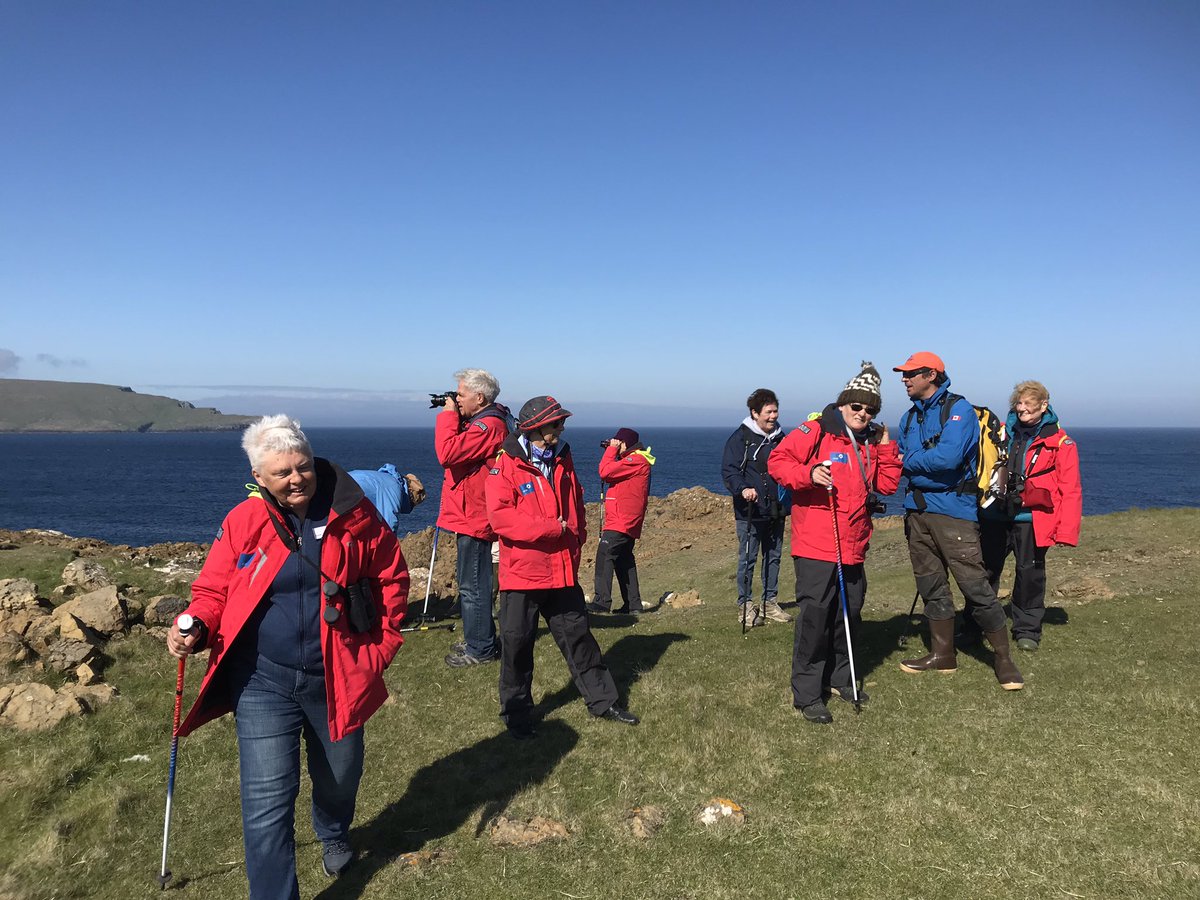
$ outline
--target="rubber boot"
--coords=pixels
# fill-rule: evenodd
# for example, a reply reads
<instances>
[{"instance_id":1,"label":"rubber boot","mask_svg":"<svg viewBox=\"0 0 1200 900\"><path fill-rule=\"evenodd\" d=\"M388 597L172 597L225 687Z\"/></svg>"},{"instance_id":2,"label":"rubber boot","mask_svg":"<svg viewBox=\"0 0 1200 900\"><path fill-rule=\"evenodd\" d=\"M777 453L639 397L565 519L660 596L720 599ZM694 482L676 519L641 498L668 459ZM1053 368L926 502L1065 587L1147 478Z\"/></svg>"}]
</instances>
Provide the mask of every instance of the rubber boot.
<instances>
[{"instance_id":1,"label":"rubber boot","mask_svg":"<svg viewBox=\"0 0 1200 900\"><path fill-rule=\"evenodd\" d=\"M997 679L1004 690L1021 690L1024 685L1024 680L1011 656L1011 650L1007 630L1003 629L985 633L986 639L992 647L994 652L994 669Z\"/></svg>"},{"instance_id":2,"label":"rubber boot","mask_svg":"<svg viewBox=\"0 0 1200 900\"><path fill-rule=\"evenodd\" d=\"M919 673L927 671L936 671L943 674L949 674L957 671L957 662L954 644L955 621L952 617L948 619L929 620L931 653L921 658L902 660L900 664L902 671L909 673Z\"/></svg>"}]
</instances>

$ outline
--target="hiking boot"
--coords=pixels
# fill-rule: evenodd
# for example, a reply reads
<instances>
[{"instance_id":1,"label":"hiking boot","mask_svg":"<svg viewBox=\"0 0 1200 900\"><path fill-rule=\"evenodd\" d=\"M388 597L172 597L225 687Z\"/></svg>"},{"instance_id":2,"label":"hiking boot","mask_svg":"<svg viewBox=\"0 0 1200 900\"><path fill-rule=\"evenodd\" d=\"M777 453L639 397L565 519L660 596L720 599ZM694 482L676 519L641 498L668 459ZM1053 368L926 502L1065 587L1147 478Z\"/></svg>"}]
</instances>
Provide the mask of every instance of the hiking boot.
<instances>
[{"instance_id":1,"label":"hiking boot","mask_svg":"<svg viewBox=\"0 0 1200 900\"><path fill-rule=\"evenodd\" d=\"M490 655L483 657L476 657L465 649L460 653L451 653L445 657L445 662L448 667L453 668L465 668L490 663L499 660L500 655L497 651Z\"/></svg>"},{"instance_id":2,"label":"hiking boot","mask_svg":"<svg viewBox=\"0 0 1200 900\"><path fill-rule=\"evenodd\" d=\"M1003 628L996 631L986 633L985 637L993 649L994 655L993 665L996 677L1003 689L1010 691L1023 689L1024 679L1012 659L1007 631Z\"/></svg>"},{"instance_id":3,"label":"hiking boot","mask_svg":"<svg viewBox=\"0 0 1200 900\"><path fill-rule=\"evenodd\" d=\"M854 694L851 686L839 687L834 686L831 690L831 698L836 698L849 703L854 703ZM858 701L859 705L865 705L869 700L869 696L861 687L858 691Z\"/></svg>"},{"instance_id":4,"label":"hiking boot","mask_svg":"<svg viewBox=\"0 0 1200 900\"><path fill-rule=\"evenodd\" d=\"M1038 640L1026 637L1016 639L1016 645L1017 649L1027 652L1034 652L1038 651L1040 645Z\"/></svg>"},{"instance_id":5,"label":"hiking boot","mask_svg":"<svg viewBox=\"0 0 1200 900\"><path fill-rule=\"evenodd\" d=\"M825 703L821 701L817 701L802 708L801 713L806 720L815 724L832 724L833 718Z\"/></svg>"},{"instance_id":6,"label":"hiking boot","mask_svg":"<svg viewBox=\"0 0 1200 900\"><path fill-rule=\"evenodd\" d=\"M765 625L766 621L759 607L748 602L747 604L739 604L737 608L737 619L739 623L743 622L743 615L746 628Z\"/></svg>"},{"instance_id":7,"label":"hiking boot","mask_svg":"<svg viewBox=\"0 0 1200 900\"><path fill-rule=\"evenodd\" d=\"M776 600L772 599L764 602L764 610L766 619L780 623L789 623L793 621L793 617L782 609Z\"/></svg>"},{"instance_id":8,"label":"hiking boot","mask_svg":"<svg viewBox=\"0 0 1200 900\"><path fill-rule=\"evenodd\" d=\"M902 671L909 673L919 673L927 671L937 671L942 674L948 674L957 670L957 663L954 645L954 618L929 621L931 652L924 657L902 660L900 664Z\"/></svg>"},{"instance_id":9,"label":"hiking boot","mask_svg":"<svg viewBox=\"0 0 1200 900\"><path fill-rule=\"evenodd\" d=\"M332 878L337 878L347 869L354 859L354 851L347 841L339 840L324 842L323 849L322 865L325 876Z\"/></svg>"},{"instance_id":10,"label":"hiking boot","mask_svg":"<svg viewBox=\"0 0 1200 900\"><path fill-rule=\"evenodd\" d=\"M599 716L606 719L630 726L637 725L640 721L637 716L617 704L613 704Z\"/></svg>"},{"instance_id":11,"label":"hiking boot","mask_svg":"<svg viewBox=\"0 0 1200 900\"><path fill-rule=\"evenodd\" d=\"M450 652L452 654L460 654L466 651L466 640L460 640L451 645Z\"/></svg>"}]
</instances>

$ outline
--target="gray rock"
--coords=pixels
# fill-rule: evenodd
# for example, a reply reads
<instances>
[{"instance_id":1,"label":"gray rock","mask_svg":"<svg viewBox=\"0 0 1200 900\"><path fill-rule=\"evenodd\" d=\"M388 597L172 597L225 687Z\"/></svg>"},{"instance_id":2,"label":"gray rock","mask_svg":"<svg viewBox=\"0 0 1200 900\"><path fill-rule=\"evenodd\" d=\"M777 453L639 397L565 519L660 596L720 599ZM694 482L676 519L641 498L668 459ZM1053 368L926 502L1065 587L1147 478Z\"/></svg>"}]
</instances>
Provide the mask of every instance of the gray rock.
<instances>
[{"instance_id":1,"label":"gray rock","mask_svg":"<svg viewBox=\"0 0 1200 900\"><path fill-rule=\"evenodd\" d=\"M152 598L147 602L142 618L145 625L150 626L164 625L170 626L178 615L184 611L188 605L188 601L180 597L172 595L160 595Z\"/></svg>"},{"instance_id":2,"label":"gray rock","mask_svg":"<svg viewBox=\"0 0 1200 900\"><path fill-rule=\"evenodd\" d=\"M96 655L96 648L89 642L68 638L61 638L49 646L46 652L40 656L46 669L61 672L72 672L78 667L93 660Z\"/></svg>"},{"instance_id":3,"label":"gray rock","mask_svg":"<svg viewBox=\"0 0 1200 900\"><path fill-rule=\"evenodd\" d=\"M83 559L75 559L64 568L61 578L63 584L76 587L85 592L93 591L113 584L113 580L105 568L94 561Z\"/></svg>"}]
</instances>

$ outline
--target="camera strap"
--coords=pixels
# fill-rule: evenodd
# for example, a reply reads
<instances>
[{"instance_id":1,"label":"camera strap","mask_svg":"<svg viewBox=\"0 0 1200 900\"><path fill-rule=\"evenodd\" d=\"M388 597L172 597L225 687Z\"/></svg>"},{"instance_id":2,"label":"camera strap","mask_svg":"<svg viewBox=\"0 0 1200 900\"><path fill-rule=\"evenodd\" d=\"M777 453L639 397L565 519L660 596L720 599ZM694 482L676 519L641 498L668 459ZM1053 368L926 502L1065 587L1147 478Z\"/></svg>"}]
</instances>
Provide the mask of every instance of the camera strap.
<instances>
[{"instance_id":1,"label":"camera strap","mask_svg":"<svg viewBox=\"0 0 1200 900\"><path fill-rule=\"evenodd\" d=\"M325 606L323 617L326 622L331 624L339 619L340 613L333 600L344 590L342 585L324 573L321 568L303 553L301 537L293 532L289 526L283 521L282 514L278 514L272 508L272 502L263 496L264 503L266 504L268 517L285 548L299 557L301 561L314 570L323 581L321 591ZM259 493L266 495L265 489Z\"/></svg>"},{"instance_id":2,"label":"camera strap","mask_svg":"<svg viewBox=\"0 0 1200 900\"><path fill-rule=\"evenodd\" d=\"M843 422L845 432L850 440L855 459L868 496L864 499L864 504L869 503L869 496L872 490L867 474L866 469L870 464L870 444L864 439L864 454L866 457L866 467L860 455L858 449L858 441L853 431Z\"/></svg>"}]
</instances>

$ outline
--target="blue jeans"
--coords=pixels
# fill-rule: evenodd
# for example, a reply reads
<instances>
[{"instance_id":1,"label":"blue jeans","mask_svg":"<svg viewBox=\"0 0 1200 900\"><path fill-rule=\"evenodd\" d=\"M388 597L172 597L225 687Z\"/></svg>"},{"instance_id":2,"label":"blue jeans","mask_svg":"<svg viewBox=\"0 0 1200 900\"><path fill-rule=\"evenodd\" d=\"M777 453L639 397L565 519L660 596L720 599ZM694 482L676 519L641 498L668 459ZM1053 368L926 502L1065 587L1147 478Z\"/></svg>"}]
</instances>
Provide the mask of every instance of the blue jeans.
<instances>
[{"instance_id":1,"label":"blue jeans","mask_svg":"<svg viewBox=\"0 0 1200 900\"><path fill-rule=\"evenodd\" d=\"M496 632L493 614L491 542L463 534L457 534L457 565L456 572L464 637L468 653L475 658L490 658L496 654Z\"/></svg>"},{"instance_id":2,"label":"blue jeans","mask_svg":"<svg viewBox=\"0 0 1200 900\"><path fill-rule=\"evenodd\" d=\"M307 767L312 783L312 824L320 841L347 840L363 768L364 744L361 729L334 743L329 736L324 674L287 668L260 657L230 673L239 751L240 785L246 866L252 900L299 900L295 860L295 805L300 785L300 740L303 733L307 755Z\"/></svg>"},{"instance_id":3,"label":"blue jeans","mask_svg":"<svg viewBox=\"0 0 1200 900\"><path fill-rule=\"evenodd\" d=\"M781 519L774 521L750 522L736 520L736 526L739 545L737 575L738 600L739 606L753 601L755 567L761 549L763 564L761 576L763 602L776 599L785 520Z\"/></svg>"}]
</instances>

